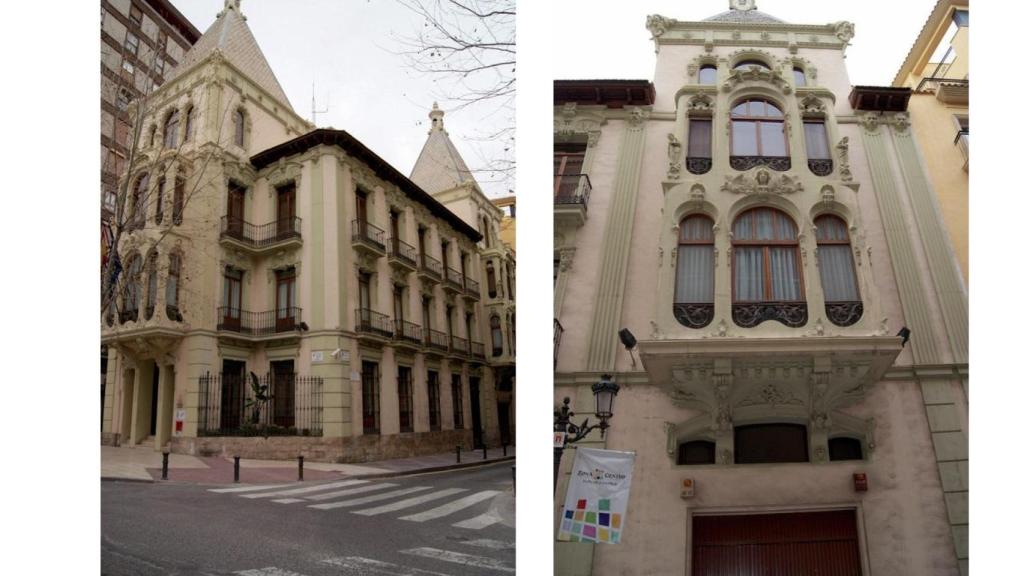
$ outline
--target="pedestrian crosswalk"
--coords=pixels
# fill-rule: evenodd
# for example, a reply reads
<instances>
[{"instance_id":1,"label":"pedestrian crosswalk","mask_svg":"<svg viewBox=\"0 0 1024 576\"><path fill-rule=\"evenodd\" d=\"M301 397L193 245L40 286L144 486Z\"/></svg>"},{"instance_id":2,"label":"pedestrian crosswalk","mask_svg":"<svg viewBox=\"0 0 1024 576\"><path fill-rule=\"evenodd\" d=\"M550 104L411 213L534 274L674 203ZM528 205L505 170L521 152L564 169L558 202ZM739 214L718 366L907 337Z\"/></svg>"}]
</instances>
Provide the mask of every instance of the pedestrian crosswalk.
<instances>
[{"instance_id":1,"label":"pedestrian crosswalk","mask_svg":"<svg viewBox=\"0 0 1024 576\"><path fill-rule=\"evenodd\" d=\"M442 520L450 521L453 527L465 530L480 530L501 523L502 519L491 504L502 492L498 490L486 490L472 491L466 488L435 488L431 486L403 485L393 482L351 479L317 484L296 483L267 486L251 486L211 489L208 492L257 501L267 501L281 505L302 505L315 510L345 512L361 516L380 516L394 514L399 520L418 523Z\"/></svg>"}]
</instances>

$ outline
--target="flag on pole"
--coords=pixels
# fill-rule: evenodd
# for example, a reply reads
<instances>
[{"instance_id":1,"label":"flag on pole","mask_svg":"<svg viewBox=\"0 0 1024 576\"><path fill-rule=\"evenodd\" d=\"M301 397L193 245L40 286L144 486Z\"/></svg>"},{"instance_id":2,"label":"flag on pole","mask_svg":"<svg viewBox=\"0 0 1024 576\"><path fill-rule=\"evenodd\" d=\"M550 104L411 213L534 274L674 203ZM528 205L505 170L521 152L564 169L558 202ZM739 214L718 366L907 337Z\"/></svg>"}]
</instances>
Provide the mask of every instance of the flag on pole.
<instances>
[{"instance_id":1,"label":"flag on pole","mask_svg":"<svg viewBox=\"0 0 1024 576\"><path fill-rule=\"evenodd\" d=\"M620 544L624 527L635 458L635 453L587 448L578 448L576 454L558 534L558 541Z\"/></svg>"}]
</instances>

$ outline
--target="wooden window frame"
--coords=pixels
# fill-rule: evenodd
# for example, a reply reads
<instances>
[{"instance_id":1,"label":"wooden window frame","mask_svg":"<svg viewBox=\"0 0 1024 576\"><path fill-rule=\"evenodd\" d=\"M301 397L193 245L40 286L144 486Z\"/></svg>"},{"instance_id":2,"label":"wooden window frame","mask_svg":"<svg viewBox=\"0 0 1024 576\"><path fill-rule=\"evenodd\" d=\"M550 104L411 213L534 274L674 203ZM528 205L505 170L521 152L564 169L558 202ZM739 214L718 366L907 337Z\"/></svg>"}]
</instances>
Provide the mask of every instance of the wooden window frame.
<instances>
[{"instance_id":1,"label":"wooden window frame","mask_svg":"<svg viewBox=\"0 0 1024 576\"><path fill-rule=\"evenodd\" d=\"M759 206L741 212L733 222L733 227L731 279L732 289L732 303L737 304L757 304L774 302L797 303L806 303L806 286L801 255L799 248L799 230L795 221L784 212L776 208L764 206ZM737 291L736 280L738 247L762 247L763 278L765 293L764 299L755 301L738 300L736 296ZM795 256L796 268L799 274L800 296L798 300L780 300L773 297L772 288L770 249L775 247L787 247L792 249ZM779 215L791 221L796 234L792 240L782 240L774 239L760 240L756 239L744 240L739 239L735 233L736 227L741 218L758 210L768 210L773 214L772 219L773 236L778 237L780 229L778 222Z\"/></svg>"},{"instance_id":2,"label":"wooden window frame","mask_svg":"<svg viewBox=\"0 0 1024 576\"><path fill-rule=\"evenodd\" d=\"M454 429L459 430L464 429L464 419L462 401L462 383L460 374L451 374L451 382L453 409L453 423Z\"/></svg>"},{"instance_id":3,"label":"wooden window frame","mask_svg":"<svg viewBox=\"0 0 1024 576\"><path fill-rule=\"evenodd\" d=\"M752 155L736 154L734 142L736 132L735 128L729 130L730 142L730 156L750 156L768 158L791 158L791 152L789 138L785 128L785 114L782 108L765 98L749 98L732 106L729 117L731 122L754 122L757 148L757 154ZM779 124L782 128L783 139L786 148L784 156L773 156L764 154L764 149L761 136L762 132L761 126L768 123ZM741 106L747 105L752 102L762 102L767 106L771 106L781 114L777 117L768 115L762 116L738 116L735 110Z\"/></svg>"},{"instance_id":4,"label":"wooden window frame","mask_svg":"<svg viewBox=\"0 0 1024 576\"><path fill-rule=\"evenodd\" d=\"M441 409L439 372L431 370L427 370L427 377L429 426L431 431L437 431L441 430Z\"/></svg>"},{"instance_id":5,"label":"wooden window frame","mask_svg":"<svg viewBox=\"0 0 1024 576\"><path fill-rule=\"evenodd\" d=\"M376 362L362 361L362 372L360 376L362 392L362 434L367 435L381 435L380 408L380 389L379 366Z\"/></svg>"}]
</instances>

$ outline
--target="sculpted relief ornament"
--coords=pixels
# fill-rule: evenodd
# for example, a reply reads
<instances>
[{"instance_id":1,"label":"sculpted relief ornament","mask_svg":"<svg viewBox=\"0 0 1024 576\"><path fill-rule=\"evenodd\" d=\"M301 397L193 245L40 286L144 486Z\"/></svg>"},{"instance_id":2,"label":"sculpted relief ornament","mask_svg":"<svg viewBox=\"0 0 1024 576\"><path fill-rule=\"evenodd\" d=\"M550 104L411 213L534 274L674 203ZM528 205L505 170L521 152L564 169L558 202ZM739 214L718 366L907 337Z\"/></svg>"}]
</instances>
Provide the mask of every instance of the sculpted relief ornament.
<instances>
[{"instance_id":1,"label":"sculpted relief ornament","mask_svg":"<svg viewBox=\"0 0 1024 576\"><path fill-rule=\"evenodd\" d=\"M773 175L769 170L762 168L755 171L753 178L746 173L738 174L732 177L726 176L721 191L747 195L766 195L775 194L782 195L803 191L803 185L795 176L781 175Z\"/></svg>"},{"instance_id":2,"label":"sculpted relief ornament","mask_svg":"<svg viewBox=\"0 0 1024 576\"><path fill-rule=\"evenodd\" d=\"M722 85L723 92L729 92L742 83L759 81L769 83L775 86L784 94L791 94L792 88L788 81L784 79L780 71L776 69L775 70L767 71L759 67L755 67L748 69L733 69L730 75Z\"/></svg>"},{"instance_id":3,"label":"sculpted relief ornament","mask_svg":"<svg viewBox=\"0 0 1024 576\"><path fill-rule=\"evenodd\" d=\"M842 181L847 182L853 181L853 176L849 164L849 136L844 136L836 145L836 156L838 164L840 177Z\"/></svg>"},{"instance_id":4,"label":"sculpted relief ornament","mask_svg":"<svg viewBox=\"0 0 1024 576\"><path fill-rule=\"evenodd\" d=\"M668 150L669 166L667 178L671 180L675 180L679 179L681 171L681 164L682 146L680 141L673 133L668 133Z\"/></svg>"}]
</instances>

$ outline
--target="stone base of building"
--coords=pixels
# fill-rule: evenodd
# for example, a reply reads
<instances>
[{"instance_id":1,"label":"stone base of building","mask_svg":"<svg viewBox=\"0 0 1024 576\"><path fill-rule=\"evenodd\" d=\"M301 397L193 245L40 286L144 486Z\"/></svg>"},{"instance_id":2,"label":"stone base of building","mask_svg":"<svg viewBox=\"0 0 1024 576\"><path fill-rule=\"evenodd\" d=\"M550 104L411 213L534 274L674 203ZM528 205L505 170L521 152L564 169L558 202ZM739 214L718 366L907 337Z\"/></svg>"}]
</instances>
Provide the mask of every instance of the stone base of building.
<instances>
[{"instance_id":1,"label":"stone base of building","mask_svg":"<svg viewBox=\"0 0 1024 576\"><path fill-rule=\"evenodd\" d=\"M465 452L472 448L472 430L448 430L420 433L407 433L388 435L367 435L348 437L305 437L301 436L279 437L206 437L174 438L171 442L171 452L196 456L228 457L239 456L243 458L291 460L302 454L308 462L357 463L444 453L454 453L459 444Z\"/></svg>"},{"instance_id":2,"label":"stone base of building","mask_svg":"<svg viewBox=\"0 0 1024 576\"><path fill-rule=\"evenodd\" d=\"M120 434L116 433L102 432L101 435L101 445L108 446L120 446Z\"/></svg>"}]
</instances>

